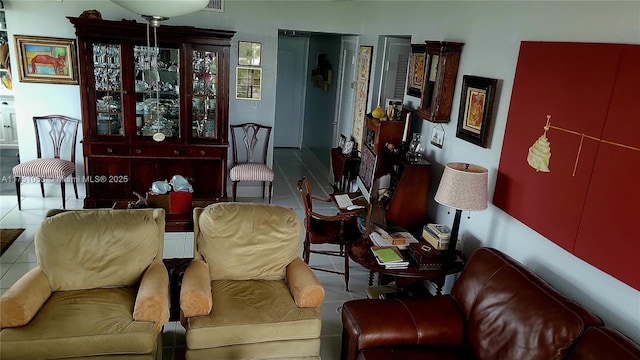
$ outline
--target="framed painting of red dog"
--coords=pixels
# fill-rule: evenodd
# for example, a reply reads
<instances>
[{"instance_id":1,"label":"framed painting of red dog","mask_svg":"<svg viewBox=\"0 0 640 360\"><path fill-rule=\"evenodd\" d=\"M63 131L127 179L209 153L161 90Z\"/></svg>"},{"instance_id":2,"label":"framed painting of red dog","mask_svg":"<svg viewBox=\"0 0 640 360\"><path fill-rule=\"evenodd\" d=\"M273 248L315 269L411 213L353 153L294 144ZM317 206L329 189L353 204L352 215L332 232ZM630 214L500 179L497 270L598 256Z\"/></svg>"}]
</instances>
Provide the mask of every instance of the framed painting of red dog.
<instances>
[{"instance_id":1,"label":"framed painting of red dog","mask_svg":"<svg viewBox=\"0 0 640 360\"><path fill-rule=\"evenodd\" d=\"M40 37L21 35L14 35L18 60L19 78L20 82L30 82L64 84L78 84L76 49L75 40L69 39L46 37Z\"/></svg>"}]
</instances>

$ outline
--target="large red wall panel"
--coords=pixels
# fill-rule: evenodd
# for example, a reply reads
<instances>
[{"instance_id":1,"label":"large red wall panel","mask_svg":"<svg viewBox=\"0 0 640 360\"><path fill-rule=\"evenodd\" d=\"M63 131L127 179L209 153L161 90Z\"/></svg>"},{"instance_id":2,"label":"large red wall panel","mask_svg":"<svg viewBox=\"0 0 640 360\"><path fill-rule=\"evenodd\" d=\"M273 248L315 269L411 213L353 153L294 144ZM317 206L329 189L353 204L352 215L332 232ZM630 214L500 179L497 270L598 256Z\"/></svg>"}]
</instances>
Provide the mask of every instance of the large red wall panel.
<instances>
[{"instance_id":1,"label":"large red wall panel","mask_svg":"<svg viewBox=\"0 0 640 360\"><path fill-rule=\"evenodd\" d=\"M622 160L637 161L637 152L616 145L610 154L602 140L606 137L629 144L631 138L640 139L637 133L640 116L633 113L632 101L638 102L640 82L636 77L640 60L629 55L633 46L619 44L523 42L520 49L494 197L494 204L555 243L637 288L640 284L634 284L626 274L629 270L610 265L622 259L638 261L640 252L621 256L616 261L597 253L610 251L609 243L596 244L594 232L585 223L588 209L601 207L612 208L617 206L619 199L614 197L601 197L600 190L593 186L619 186L617 182L602 175L601 171L607 172ZM550 147L549 172L538 171L527 163L530 148L544 133L548 114L552 117L546 136ZM625 231L631 229L620 216L609 224ZM627 126L629 121L634 121L634 128ZM627 235L627 242L635 235ZM618 148L623 149L623 154L618 153ZM612 123L612 117L619 119Z\"/></svg>"},{"instance_id":2,"label":"large red wall panel","mask_svg":"<svg viewBox=\"0 0 640 360\"><path fill-rule=\"evenodd\" d=\"M640 101L640 46L626 46L620 67L599 149L582 217L575 248L576 255L637 289L640 289L640 204L640 112L636 110Z\"/></svg>"}]
</instances>

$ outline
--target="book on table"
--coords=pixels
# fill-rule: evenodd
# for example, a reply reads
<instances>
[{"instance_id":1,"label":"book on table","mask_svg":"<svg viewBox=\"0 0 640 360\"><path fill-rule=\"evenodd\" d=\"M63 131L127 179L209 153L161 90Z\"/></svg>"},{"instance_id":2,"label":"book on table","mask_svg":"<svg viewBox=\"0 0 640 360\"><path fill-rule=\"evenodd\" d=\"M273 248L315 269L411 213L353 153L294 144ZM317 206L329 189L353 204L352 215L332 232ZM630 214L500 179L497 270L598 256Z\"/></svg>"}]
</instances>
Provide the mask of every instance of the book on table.
<instances>
[{"instance_id":1,"label":"book on table","mask_svg":"<svg viewBox=\"0 0 640 360\"><path fill-rule=\"evenodd\" d=\"M371 249L378 264L388 269L395 268L408 268L409 262L404 259L398 249L394 246L372 246Z\"/></svg>"},{"instance_id":2,"label":"book on table","mask_svg":"<svg viewBox=\"0 0 640 360\"><path fill-rule=\"evenodd\" d=\"M422 238L435 248L435 249L440 250L444 250L448 249L449 244L449 240L448 238L443 240L439 238L434 234L425 226L422 233Z\"/></svg>"},{"instance_id":3,"label":"book on table","mask_svg":"<svg viewBox=\"0 0 640 360\"><path fill-rule=\"evenodd\" d=\"M425 229L431 232L437 238L443 240L447 240L450 238L451 234L451 230L448 226L443 224L439 224L429 223L422 229L424 230Z\"/></svg>"},{"instance_id":4,"label":"book on table","mask_svg":"<svg viewBox=\"0 0 640 360\"><path fill-rule=\"evenodd\" d=\"M419 241L410 233L401 227L392 227L383 229L379 227L374 224L372 227L372 231L370 235L371 240L378 246L384 246L391 245L396 246L400 249L406 249L410 243L415 243Z\"/></svg>"},{"instance_id":5,"label":"book on table","mask_svg":"<svg viewBox=\"0 0 640 360\"><path fill-rule=\"evenodd\" d=\"M444 262L444 258L443 254L429 243L422 242L420 243L413 243L409 245L409 253L411 257L416 263L420 270L437 270L443 267Z\"/></svg>"}]
</instances>

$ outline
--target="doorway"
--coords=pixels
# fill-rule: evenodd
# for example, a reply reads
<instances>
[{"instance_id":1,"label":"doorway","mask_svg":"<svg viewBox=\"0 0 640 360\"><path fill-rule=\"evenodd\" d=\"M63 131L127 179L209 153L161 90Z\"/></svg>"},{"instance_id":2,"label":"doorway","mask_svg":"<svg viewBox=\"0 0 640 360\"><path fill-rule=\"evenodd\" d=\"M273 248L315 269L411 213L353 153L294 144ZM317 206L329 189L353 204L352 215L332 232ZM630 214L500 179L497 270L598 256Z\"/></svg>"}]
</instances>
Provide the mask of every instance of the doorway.
<instances>
[{"instance_id":1,"label":"doorway","mask_svg":"<svg viewBox=\"0 0 640 360\"><path fill-rule=\"evenodd\" d=\"M307 148L326 165L330 166L330 149L336 145L339 132L351 134L352 117L345 121L346 116L353 116L353 95L350 91L342 92L343 88L350 89L353 70L344 68L343 64L351 66L353 61L343 62L343 38L350 38L351 48L354 48L358 38L352 35L317 33L308 33L291 30L280 30L278 40L278 69L276 89L276 111L274 123L274 147ZM320 79L318 75L325 76ZM344 78L343 73L348 74ZM347 128L343 129L346 123Z\"/></svg>"}]
</instances>

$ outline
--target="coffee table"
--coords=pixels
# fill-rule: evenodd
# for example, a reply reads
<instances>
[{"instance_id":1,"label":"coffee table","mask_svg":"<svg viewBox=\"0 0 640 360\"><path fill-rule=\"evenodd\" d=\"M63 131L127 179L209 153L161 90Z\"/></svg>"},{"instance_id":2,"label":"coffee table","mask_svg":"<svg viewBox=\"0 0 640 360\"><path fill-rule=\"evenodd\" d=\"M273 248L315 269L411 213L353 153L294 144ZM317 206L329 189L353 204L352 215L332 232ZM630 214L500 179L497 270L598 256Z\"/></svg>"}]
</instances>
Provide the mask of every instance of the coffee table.
<instances>
[{"instance_id":1,"label":"coffee table","mask_svg":"<svg viewBox=\"0 0 640 360\"><path fill-rule=\"evenodd\" d=\"M455 261L447 266L437 270L420 270L410 257L408 251L404 250L400 250L403 258L408 259L410 263L408 268L404 269L388 269L378 264L370 248L374 245L369 238L362 238L347 245L348 254L351 259L365 268L370 271L369 286L373 285L373 273L379 273L378 277L379 285L382 285L381 279L386 277L391 278L395 281L395 285L399 292L403 292L411 286L423 281L428 280L434 282L437 286L437 293L440 294L446 276L460 272L464 266L464 261Z\"/></svg>"}]
</instances>

